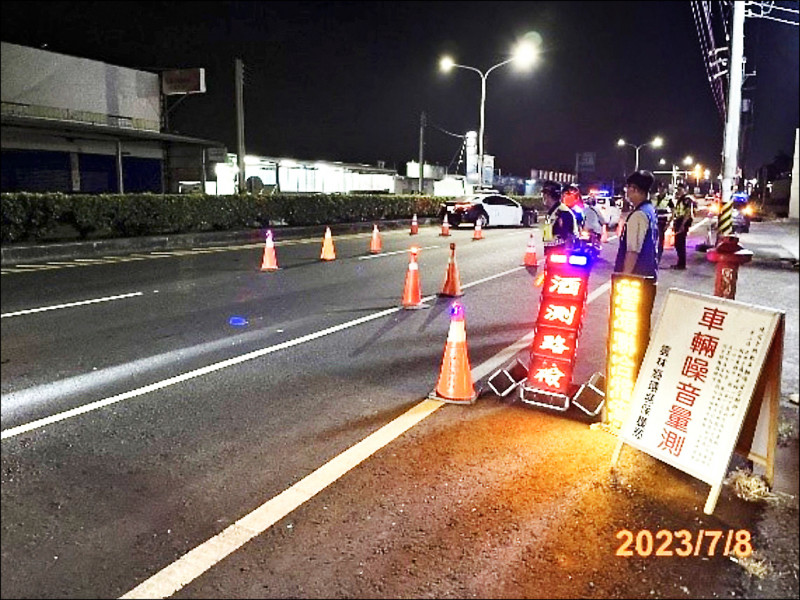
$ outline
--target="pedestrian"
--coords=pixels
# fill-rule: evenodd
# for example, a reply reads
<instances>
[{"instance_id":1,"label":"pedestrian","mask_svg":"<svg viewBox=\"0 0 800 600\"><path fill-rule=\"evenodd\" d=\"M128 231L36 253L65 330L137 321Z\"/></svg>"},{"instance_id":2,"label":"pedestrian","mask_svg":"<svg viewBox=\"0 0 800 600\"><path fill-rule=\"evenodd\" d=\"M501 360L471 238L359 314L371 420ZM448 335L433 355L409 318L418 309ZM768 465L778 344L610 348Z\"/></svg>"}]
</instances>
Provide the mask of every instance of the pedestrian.
<instances>
[{"instance_id":1,"label":"pedestrian","mask_svg":"<svg viewBox=\"0 0 800 600\"><path fill-rule=\"evenodd\" d=\"M663 187L660 187L653 200L653 203L656 213L658 225L658 238L657 261L659 265L663 254L665 234L671 222L674 209L674 203Z\"/></svg>"},{"instance_id":2,"label":"pedestrian","mask_svg":"<svg viewBox=\"0 0 800 600\"><path fill-rule=\"evenodd\" d=\"M657 278L657 260L658 226L655 210L648 196L655 178L651 172L644 170L633 172L627 179L626 196L633 207L625 222L620 239L614 272Z\"/></svg>"},{"instance_id":3,"label":"pedestrian","mask_svg":"<svg viewBox=\"0 0 800 600\"><path fill-rule=\"evenodd\" d=\"M685 183L678 184L674 202L674 217L673 226L675 233L675 246L678 257L677 263L671 267L673 269L682 270L686 269L686 246L687 236L694 217L694 199L687 193Z\"/></svg>"},{"instance_id":4,"label":"pedestrian","mask_svg":"<svg viewBox=\"0 0 800 600\"><path fill-rule=\"evenodd\" d=\"M561 185L555 182L548 181L543 184L542 195L548 208L546 216L552 223L552 230L554 241L544 249L548 250L558 247L569 247L573 246L578 237L579 231L575 214L561 200Z\"/></svg>"}]
</instances>

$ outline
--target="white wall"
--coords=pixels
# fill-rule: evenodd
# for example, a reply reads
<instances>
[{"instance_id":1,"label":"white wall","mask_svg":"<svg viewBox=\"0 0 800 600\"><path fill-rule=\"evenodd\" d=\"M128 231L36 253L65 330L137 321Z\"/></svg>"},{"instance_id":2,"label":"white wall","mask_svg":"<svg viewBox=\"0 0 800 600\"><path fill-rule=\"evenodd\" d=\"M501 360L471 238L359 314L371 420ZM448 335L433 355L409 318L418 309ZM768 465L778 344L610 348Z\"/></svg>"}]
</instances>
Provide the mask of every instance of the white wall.
<instances>
[{"instance_id":1,"label":"white wall","mask_svg":"<svg viewBox=\"0 0 800 600\"><path fill-rule=\"evenodd\" d=\"M111 65L100 62L2 42L0 52L2 81L0 87L3 114L70 120L156 131L160 129L160 109L159 78L157 74Z\"/></svg>"}]
</instances>

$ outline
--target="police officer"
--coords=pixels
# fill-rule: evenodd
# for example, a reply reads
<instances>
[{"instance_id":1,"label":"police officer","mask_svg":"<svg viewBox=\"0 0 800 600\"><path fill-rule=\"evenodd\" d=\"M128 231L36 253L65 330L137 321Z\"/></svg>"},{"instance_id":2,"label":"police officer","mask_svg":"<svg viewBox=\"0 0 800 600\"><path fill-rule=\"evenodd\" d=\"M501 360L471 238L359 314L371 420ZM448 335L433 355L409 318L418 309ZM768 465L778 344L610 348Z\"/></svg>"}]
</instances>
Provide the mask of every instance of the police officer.
<instances>
[{"instance_id":1,"label":"police officer","mask_svg":"<svg viewBox=\"0 0 800 600\"><path fill-rule=\"evenodd\" d=\"M644 170L633 172L627 179L626 196L634 208L627 218L621 236L614 270L618 273L626 273L657 278L657 259L658 227L655 209L647 197L655 178L651 172Z\"/></svg>"},{"instance_id":2,"label":"police officer","mask_svg":"<svg viewBox=\"0 0 800 600\"><path fill-rule=\"evenodd\" d=\"M582 229L585 218L585 209L580 188L577 184L573 183L568 185L562 194L562 203L571 210L577 221L578 229Z\"/></svg>"},{"instance_id":3,"label":"police officer","mask_svg":"<svg viewBox=\"0 0 800 600\"><path fill-rule=\"evenodd\" d=\"M553 223L552 230L556 242L549 247L558 246L566 246L571 247L577 239L579 233L577 221L574 213L561 200L561 188L560 184L549 181L543 184L542 191L542 195L548 207L547 215Z\"/></svg>"},{"instance_id":4,"label":"police officer","mask_svg":"<svg viewBox=\"0 0 800 600\"><path fill-rule=\"evenodd\" d=\"M669 226L674 208L674 204L664 188L660 187L653 199L653 203L656 213L658 225L658 239L657 260L659 264L663 254L665 233Z\"/></svg>"},{"instance_id":5,"label":"police officer","mask_svg":"<svg viewBox=\"0 0 800 600\"><path fill-rule=\"evenodd\" d=\"M670 268L674 269L681 270L686 269L686 243L688 232L693 220L694 214L694 201L687 192L685 184L679 183L677 188L674 205L674 220L673 225L675 233L675 246L678 257L678 262Z\"/></svg>"}]
</instances>

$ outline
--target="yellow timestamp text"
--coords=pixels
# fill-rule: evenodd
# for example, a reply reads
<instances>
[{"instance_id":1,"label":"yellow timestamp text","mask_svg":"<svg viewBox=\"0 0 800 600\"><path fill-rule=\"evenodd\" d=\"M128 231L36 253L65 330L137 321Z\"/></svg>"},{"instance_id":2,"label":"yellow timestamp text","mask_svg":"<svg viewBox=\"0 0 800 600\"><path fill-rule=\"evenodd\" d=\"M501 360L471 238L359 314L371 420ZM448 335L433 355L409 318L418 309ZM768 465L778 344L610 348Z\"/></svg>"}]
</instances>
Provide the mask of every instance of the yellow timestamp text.
<instances>
[{"instance_id":1,"label":"yellow timestamp text","mask_svg":"<svg viewBox=\"0 0 800 600\"><path fill-rule=\"evenodd\" d=\"M753 551L750 532L744 529L736 530L700 530L695 533L685 529L674 531L662 529L654 533L646 528L635 532L625 529L617 531L616 538L621 541L616 551L616 556L625 557L648 557L652 556L663 557L715 556L719 554L725 556L734 555L741 558L748 557Z\"/></svg>"}]
</instances>

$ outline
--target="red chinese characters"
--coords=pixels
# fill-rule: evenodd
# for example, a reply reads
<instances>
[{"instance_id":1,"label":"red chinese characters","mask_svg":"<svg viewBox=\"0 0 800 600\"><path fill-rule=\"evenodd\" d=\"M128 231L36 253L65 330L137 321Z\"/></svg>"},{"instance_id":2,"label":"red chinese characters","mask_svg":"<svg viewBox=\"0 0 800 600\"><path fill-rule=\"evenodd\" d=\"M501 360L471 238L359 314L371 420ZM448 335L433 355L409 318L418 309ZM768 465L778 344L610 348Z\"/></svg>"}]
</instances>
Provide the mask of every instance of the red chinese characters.
<instances>
[{"instance_id":1,"label":"red chinese characters","mask_svg":"<svg viewBox=\"0 0 800 600\"><path fill-rule=\"evenodd\" d=\"M530 364L527 380L527 386L546 393L567 396L570 392L577 342L583 319L588 285L589 267L585 265L575 265L570 263L568 257L561 256L557 261L552 261L552 254L548 259L542 293L531 351Z\"/></svg>"},{"instance_id":2,"label":"red chinese characters","mask_svg":"<svg viewBox=\"0 0 800 600\"><path fill-rule=\"evenodd\" d=\"M701 393L709 371L709 358L713 358L720 338L698 330L693 335L688 354L684 359L679 379L676 385L674 402L670 407L662 432L662 439L657 447L675 456L680 456L686 437L687 430L692 418L692 410ZM727 312L715 307L703 307L703 313L697 324L709 331L722 331Z\"/></svg>"}]
</instances>

